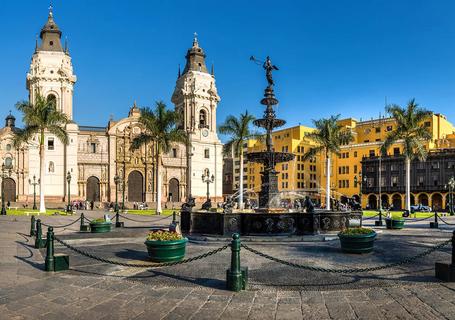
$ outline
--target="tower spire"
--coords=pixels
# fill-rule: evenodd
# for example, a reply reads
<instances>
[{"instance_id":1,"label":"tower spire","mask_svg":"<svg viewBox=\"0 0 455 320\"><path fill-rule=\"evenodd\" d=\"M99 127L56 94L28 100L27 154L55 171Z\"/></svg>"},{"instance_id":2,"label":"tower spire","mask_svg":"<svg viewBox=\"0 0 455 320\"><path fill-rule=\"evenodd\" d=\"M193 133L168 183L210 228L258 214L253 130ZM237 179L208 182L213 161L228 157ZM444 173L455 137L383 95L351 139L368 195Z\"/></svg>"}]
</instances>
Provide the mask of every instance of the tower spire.
<instances>
[{"instance_id":1,"label":"tower spire","mask_svg":"<svg viewBox=\"0 0 455 320\"><path fill-rule=\"evenodd\" d=\"M48 17L51 18L53 17L53 8L52 1L50 1L50 4L48 10L49 8L49 13Z\"/></svg>"},{"instance_id":2,"label":"tower spire","mask_svg":"<svg viewBox=\"0 0 455 320\"><path fill-rule=\"evenodd\" d=\"M198 40L197 36L198 36L197 32L194 32L193 45L193 47L199 47Z\"/></svg>"},{"instance_id":3,"label":"tower spire","mask_svg":"<svg viewBox=\"0 0 455 320\"><path fill-rule=\"evenodd\" d=\"M212 61L211 71L211 75L214 76L214 64Z\"/></svg>"},{"instance_id":4,"label":"tower spire","mask_svg":"<svg viewBox=\"0 0 455 320\"><path fill-rule=\"evenodd\" d=\"M178 78L182 77L181 76L181 71L180 64L178 64Z\"/></svg>"}]
</instances>

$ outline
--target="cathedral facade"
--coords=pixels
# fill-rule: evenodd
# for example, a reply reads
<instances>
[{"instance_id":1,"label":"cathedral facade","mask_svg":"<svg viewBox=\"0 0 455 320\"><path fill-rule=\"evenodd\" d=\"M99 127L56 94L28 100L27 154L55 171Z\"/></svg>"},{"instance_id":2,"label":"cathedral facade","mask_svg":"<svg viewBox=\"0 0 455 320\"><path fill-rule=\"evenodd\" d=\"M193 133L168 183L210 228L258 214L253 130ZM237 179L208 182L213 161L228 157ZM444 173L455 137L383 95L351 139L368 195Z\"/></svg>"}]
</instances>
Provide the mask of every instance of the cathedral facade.
<instances>
[{"instance_id":1,"label":"cathedral facade","mask_svg":"<svg viewBox=\"0 0 455 320\"><path fill-rule=\"evenodd\" d=\"M74 87L78 79L73 71L72 62L66 43L62 45L61 39L62 33L54 20L51 8L48 19L40 33L40 40L36 44L26 82L30 102L34 104L37 93L55 102L56 108L66 114L70 120L66 127L70 142L66 146L50 133L45 134L45 171L44 175L45 197L48 206L60 205L67 201L68 189L67 177L69 172L71 178L69 189L72 199L107 203L114 202L116 198L130 204L134 202L155 202L157 193L156 160L153 142L132 152L130 148L132 139L146 130L139 121L140 111L135 102L129 109L128 116L118 121L110 120L105 127L79 125L73 121L73 111L78 111L73 106ZM208 186L211 199L216 202L222 200L222 145L216 133L216 111L219 101L213 72L208 72L205 62L205 54L195 36L192 47L187 52L185 69L179 73L172 99L175 109L184 116L179 126L189 134L189 144L174 144L169 153L162 155L161 177L162 185L162 201L177 205L182 202L190 195L200 202L205 200ZM0 157L8 172L4 185L6 201L30 204L33 200L33 181L39 177L39 147L36 138L20 148L14 148L12 142L15 132L20 129L15 126L15 118L11 114L6 117L5 127L0 130ZM213 182L208 184L202 181L202 175L213 176ZM39 185L35 190L39 195Z\"/></svg>"}]
</instances>

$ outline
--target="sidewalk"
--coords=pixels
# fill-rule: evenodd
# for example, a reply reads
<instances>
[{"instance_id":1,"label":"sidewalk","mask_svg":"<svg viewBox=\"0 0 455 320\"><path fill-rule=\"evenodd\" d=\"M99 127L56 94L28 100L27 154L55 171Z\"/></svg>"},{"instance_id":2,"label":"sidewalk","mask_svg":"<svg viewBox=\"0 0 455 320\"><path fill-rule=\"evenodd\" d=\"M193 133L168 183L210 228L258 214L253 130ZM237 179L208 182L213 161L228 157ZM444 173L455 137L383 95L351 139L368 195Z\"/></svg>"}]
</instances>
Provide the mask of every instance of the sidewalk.
<instances>
[{"instance_id":1,"label":"sidewalk","mask_svg":"<svg viewBox=\"0 0 455 320\"><path fill-rule=\"evenodd\" d=\"M305 284L309 283L304 271L292 269L247 255L243 260L250 268L250 277L252 284L249 291L234 293L222 289L228 253L175 270L181 275L203 277L210 280L203 285L177 280L165 280L174 275L172 270L159 269L155 272L142 271L138 273L130 268L108 266L89 259L71 255L71 265L76 269L59 273L47 273L43 271L44 261L41 252L29 246L34 241L26 236L29 231L29 217L0 217L0 271L0 319L455 319L455 284L438 283L431 275L435 257L430 256L430 261L422 262L427 270L421 271L423 276L415 279L391 281L385 278L370 282L371 274L353 275L357 280L346 289L324 289L307 287L303 290L298 286L292 289L292 283L303 277ZM67 217L44 217L44 221L51 221L56 225L70 222L79 216ZM283 246L253 244L257 248L278 255ZM285 287L269 286L265 283L254 284L268 276L273 281L288 281ZM114 246L115 237L124 235L112 233L100 246L104 249ZM196 246L190 248L189 255L195 252L211 250L212 246ZM129 244L119 244L116 252L125 247L139 245L133 242ZM316 264L323 261L312 251L312 261ZM331 243L319 244L327 247L331 253ZM315 284L321 279L309 275ZM438 257L448 259L447 253L441 253ZM97 246L90 246L89 250L97 250ZM400 276L407 277L403 268ZM86 271L97 270L98 275ZM81 241L80 246L89 247ZM381 286L379 280L388 284ZM413 235L418 232L412 228ZM158 282L153 279L162 277ZM144 220L151 218L137 217ZM409 243L415 238L408 238ZM342 265L349 262L341 261Z\"/></svg>"}]
</instances>

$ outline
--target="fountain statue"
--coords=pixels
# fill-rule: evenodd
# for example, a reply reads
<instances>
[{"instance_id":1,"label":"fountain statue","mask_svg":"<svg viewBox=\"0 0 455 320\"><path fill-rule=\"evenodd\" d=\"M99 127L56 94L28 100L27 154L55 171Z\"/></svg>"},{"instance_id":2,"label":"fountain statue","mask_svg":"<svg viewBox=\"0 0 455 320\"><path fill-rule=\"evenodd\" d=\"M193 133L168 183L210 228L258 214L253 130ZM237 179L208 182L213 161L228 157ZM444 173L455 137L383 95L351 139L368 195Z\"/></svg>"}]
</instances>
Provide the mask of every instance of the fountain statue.
<instances>
[{"instance_id":1,"label":"fountain statue","mask_svg":"<svg viewBox=\"0 0 455 320\"><path fill-rule=\"evenodd\" d=\"M291 235L316 234L328 232L337 232L349 226L350 219L361 220L361 211L342 210L337 206L338 210L329 210L315 209L314 205L309 196L305 195L305 200L297 200L294 209L282 208L280 201L280 193L278 189L278 173L276 169L276 164L292 161L295 157L293 153L275 151L273 147L272 134L274 129L285 125L285 121L276 117L274 108L278 103L274 90L273 71L278 69L268 56L263 62L251 56L250 60L261 65L265 71L265 76L268 84L264 91L264 98L259 102L266 107L262 118L254 120L253 124L265 130L265 151L251 152L246 155L248 161L263 164L261 175L261 187L258 197L258 207L246 209L237 209L234 197L230 197L223 205L222 212L205 207L200 210L193 210L187 205L182 206L181 221L182 231L186 233L207 234L215 234L229 236L233 233L238 233L244 235ZM354 209L360 209L357 205Z\"/></svg>"}]
</instances>

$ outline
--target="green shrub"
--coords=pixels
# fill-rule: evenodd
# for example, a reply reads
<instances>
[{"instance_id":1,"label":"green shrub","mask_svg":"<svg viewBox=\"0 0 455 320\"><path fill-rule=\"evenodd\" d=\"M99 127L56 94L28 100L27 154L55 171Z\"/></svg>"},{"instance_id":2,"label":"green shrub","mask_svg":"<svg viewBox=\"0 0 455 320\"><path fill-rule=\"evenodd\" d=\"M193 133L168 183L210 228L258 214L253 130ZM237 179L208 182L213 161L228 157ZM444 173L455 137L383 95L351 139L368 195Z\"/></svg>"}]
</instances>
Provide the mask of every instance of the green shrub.
<instances>
[{"instance_id":1,"label":"green shrub","mask_svg":"<svg viewBox=\"0 0 455 320\"><path fill-rule=\"evenodd\" d=\"M371 234L375 232L373 229L360 227L355 227L357 228L348 228L340 232L340 234L345 235L366 235Z\"/></svg>"},{"instance_id":2,"label":"green shrub","mask_svg":"<svg viewBox=\"0 0 455 320\"><path fill-rule=\"evenodd\" d=\"M156 231L150 232L147 237L148 242L149 241L168 241L179 240L183 239L182 235L181 235L176 232L169 231L163 230L158 230Z\"/></svg>"}]
</instances>

